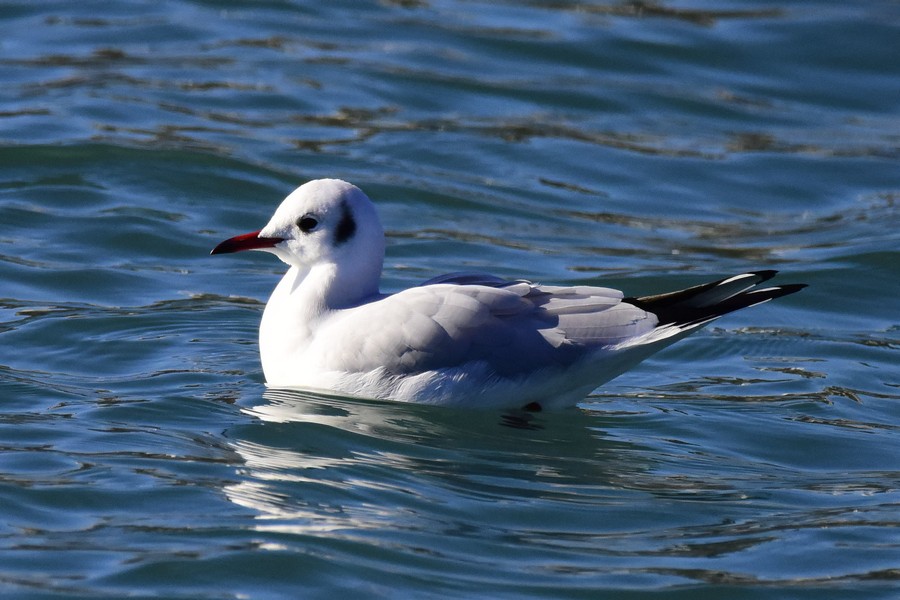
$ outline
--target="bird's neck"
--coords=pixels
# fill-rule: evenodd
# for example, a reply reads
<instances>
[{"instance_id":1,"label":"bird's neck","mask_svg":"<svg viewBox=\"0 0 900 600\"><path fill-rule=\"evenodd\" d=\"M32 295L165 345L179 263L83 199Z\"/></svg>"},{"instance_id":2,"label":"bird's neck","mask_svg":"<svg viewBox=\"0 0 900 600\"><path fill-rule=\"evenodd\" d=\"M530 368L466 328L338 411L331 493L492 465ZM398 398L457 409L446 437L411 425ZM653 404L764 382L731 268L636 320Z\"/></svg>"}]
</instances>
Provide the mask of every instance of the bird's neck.
<instances>
[{"instance_id":1,"label":"bird's neck","mask_svg":"<svg viewBox=\"0 0 900 600\"><path fill-rule=\"evenodd\" d=\"M360 273L344 271L331 264L320 264L307 269L296 266L291 267L274 290L266 306L260 326L260 352L267 380L272 381L271 365L282 364L284 357L295 355L305 349L324 317L335 311L356 306L378 295L379 270L375 276L364 276Z\"/></svg>"}]
</instances>

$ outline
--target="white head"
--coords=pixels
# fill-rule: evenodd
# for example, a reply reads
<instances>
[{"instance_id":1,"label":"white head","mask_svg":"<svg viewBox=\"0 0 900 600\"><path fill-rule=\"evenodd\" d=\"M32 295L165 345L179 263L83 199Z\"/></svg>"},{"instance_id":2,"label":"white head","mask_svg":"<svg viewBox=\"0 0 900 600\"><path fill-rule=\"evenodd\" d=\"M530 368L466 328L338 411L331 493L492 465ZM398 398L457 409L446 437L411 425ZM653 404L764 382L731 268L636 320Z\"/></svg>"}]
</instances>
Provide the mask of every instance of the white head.
<instances>
[{"instance_id":1,"label":"white head","mask_svg":"<svg viewBox=\"0 0 900 600\"><path fill-rule=\"evenodd\" d=\"M353 288L339 291L340 295L376 293L383 263L385 244L383 229L374 206L367 196L357 187L338 179L321 179L311 181L299 187L284 199L267 224L260 230L228 239L214 248L210 254L230 253L246 250L262 250L272 253L289 265L297 268L303 275L320 266L327 272L328 285Z\"/></svg>"}]
</instances>

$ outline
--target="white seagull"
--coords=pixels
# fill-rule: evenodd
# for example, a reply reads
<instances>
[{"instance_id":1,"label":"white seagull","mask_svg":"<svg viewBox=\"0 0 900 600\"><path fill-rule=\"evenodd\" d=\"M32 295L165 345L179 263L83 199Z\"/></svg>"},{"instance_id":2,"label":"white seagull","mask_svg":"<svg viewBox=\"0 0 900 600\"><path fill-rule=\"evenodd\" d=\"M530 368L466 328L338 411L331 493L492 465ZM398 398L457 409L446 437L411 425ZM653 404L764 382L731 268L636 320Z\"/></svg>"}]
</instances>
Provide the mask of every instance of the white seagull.
<instances>
[{"instance_id":1,"label":"white seagull","mask_svg":"<svg viewBox=\"0 0 900 600\"><path fill-rule=\"evenodd\" d=\"M356 397L459 406L539 409L572 406L599 386L626 371L654 353L727 313L799 291L803 283L756 288L777 273L770 270L751 272L675 292L643 297L625 297L620 290L589 286L550 286L474 273L457 273L441 276L392 295L378 291L385 250L385 235L373 203L359 188L341 180L324 179L307 182L288 195L263 229L231 238L213 248L211 255L255 249L270 252L290 266L266 304L259 335L261 361L268 386L328 391Z\"/></svg>"}]
</instances>

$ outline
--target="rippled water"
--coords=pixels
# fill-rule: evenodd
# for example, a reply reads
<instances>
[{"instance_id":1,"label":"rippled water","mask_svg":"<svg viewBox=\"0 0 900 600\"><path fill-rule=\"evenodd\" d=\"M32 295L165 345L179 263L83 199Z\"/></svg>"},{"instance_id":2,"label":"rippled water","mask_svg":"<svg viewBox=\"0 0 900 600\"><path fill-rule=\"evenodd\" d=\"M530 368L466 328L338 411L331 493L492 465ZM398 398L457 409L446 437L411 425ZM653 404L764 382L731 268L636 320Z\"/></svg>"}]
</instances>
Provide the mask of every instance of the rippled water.
<instances>
[{"instance_id":1,"label":"rippled water","mask_svg":"<svg viewBox=\"0 0 900 600\"><path fill-rule=\"evenodd\" d=\"M532 598L892 598L900 588L900 392L898 319L900 151L900 9L895 2L379 2L14 2L0 7L0 516L0 592L9 597L297 598L301 597ZM390 239L383 288L392 291L460 267L552 283L605 283L639 295L752 269L780 268L780 280L810 283L803 293L730 316L605 386L574 410L525 417L265 391L255 341L261 307L283 268L268 256L208 257L218 240L260 227L283 196L304 180L325 176L342 177L363 187L379 205Z\"/></svg>"}]
</instances>

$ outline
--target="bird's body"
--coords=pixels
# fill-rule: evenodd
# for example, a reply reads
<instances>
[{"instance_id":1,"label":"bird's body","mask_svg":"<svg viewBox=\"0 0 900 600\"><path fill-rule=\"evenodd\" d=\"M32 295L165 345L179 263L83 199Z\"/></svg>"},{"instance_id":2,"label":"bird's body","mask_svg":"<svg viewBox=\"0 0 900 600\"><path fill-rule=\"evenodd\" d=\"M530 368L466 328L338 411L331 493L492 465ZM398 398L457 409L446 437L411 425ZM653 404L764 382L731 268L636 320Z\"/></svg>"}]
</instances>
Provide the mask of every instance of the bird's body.
<instances>
[{"instance_id":1,"label":"bird's body","mask_svg":"<svg viewBox=\"0 0 900 600\"><path fill-rule=\"evenodd\" d=\"M620 290L588 286L563 287L538 285L525 281L506 281L487 275L462 273L443 276L389 296L378 292L384 252L384 234L373 205L357 187L338 180L313 180L287 197L265 229L224 241L212 253L257 249L274 253L291 266L268 300L260 328L260 355L269 386L316 389L360 397L479 407L572 406L601 384L626 371L650 355L726 313L799 290L802 284L756 289L756 285L774 275L774 271L752 272L671 294L626 299Z\"/></svg>"}]
</instances>

